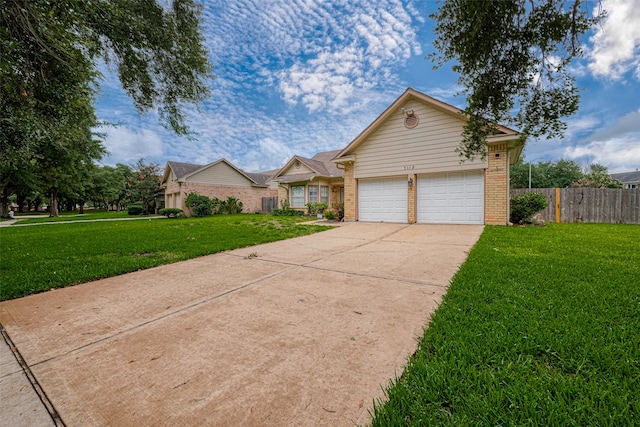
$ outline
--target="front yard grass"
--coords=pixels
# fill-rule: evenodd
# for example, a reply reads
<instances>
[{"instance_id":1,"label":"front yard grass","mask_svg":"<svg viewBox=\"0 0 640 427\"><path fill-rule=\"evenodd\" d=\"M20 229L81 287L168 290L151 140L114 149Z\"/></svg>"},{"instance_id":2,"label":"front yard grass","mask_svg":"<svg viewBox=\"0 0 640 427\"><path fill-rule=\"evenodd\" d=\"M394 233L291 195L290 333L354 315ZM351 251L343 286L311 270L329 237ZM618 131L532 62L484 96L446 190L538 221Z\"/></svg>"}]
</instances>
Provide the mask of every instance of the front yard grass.
<instances>
[{"instance_id":1,"label":"front yard grass","mask_svg":"<svg viewBox=\"0 0 640 427\"><path fill-rule=\"evenodd\" d=\"M296 223L308 219L249 214L240 214L198 218L176 219L155 219L151 221L119 221L38 225L23 227L8 227L0 229L0 239L2 247L0 258L0 301L19 297L55 288L81 283L227 250L309 234L331 228L326 226L310 225L301 226Z\"/></svg>"},{"instance_id":2,"label":"front yard grass","mask_svg":"<svg viewBox=\"0 0 640 427\"><path fill-rule=\"evenodd\" d=\"M488 227L453 280L448 291L402 375L387 388L387 400L375 404L373 426L427 425L478 425L615 426L640 425L640 246L640 227L636 225L586 224L551 224L546 227Z\"/></svg>"},{"instance_id":3,"label":"front yard grass","mask_svg":"<svg viewBox=\"0 0 640 427\"><path fill-rule=\"evenodd\" d=\"M93 210L85 210L85 214L81 214L77 211L61 212L59 217L49 217L31 218L27 215L21 214L16 215L14 219L18 220L15 224L29 224L51 222L58 222L79 221L105 219L134 218L146 218L143 216L136 216L128 215L128 211L115 211ZM49 214L43 211L42 215L47 215Z\"/></svg>"}]
</instances>

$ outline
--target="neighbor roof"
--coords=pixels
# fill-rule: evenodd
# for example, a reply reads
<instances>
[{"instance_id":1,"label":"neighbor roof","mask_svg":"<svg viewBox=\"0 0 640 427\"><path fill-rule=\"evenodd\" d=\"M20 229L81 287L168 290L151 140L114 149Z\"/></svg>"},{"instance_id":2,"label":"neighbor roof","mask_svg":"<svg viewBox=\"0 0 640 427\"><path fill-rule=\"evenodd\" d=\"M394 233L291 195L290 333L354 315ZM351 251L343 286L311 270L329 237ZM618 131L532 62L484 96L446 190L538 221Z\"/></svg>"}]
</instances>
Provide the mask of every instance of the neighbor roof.
<instances>
[{"instance_id":1,"label":"neighbor roof","mask_svg":"<svg viewBox=\"0 0 640 427\"><path fill-rule=\"evenodd\" d=\"M202 168L203 165L185 163L170 161L167 163L178 179L180 179L187 175L188 175Z\"/></svg>"},{"instance_id":2,"label":"neighbor roof","mask_svg":"<svg viewBox=\"0 0 640 427\"><path fill-rule=\"evenodd\" d=\"M627 183L631 184L640 182L640 171L634 171L630 172L626 172L620 173L610 174L611 177L620 181L624 184L628 184Z\"/></svg>"},{"instance_id":3,"label":"neighbor roof","mask_svg":"<svg viewBox=\"0 0 640 427\"><path fill-rule=\"evenodd\" d=\"M343 170L338 168L336 164L330 161L342 150L334 150L330 151L317 153L311 159L299 156L295 156L282 168L273 176L273 179L279 182L284 183L312 180L316 177L343 177ZM299 161L312 170L312 172L292 175L280 176L280 174L287 170L295 161Z\"/></svg>"},{"instance_id":4,"label":"neighbor roof","mask_svg":"<svg viewBox=\"0 0 640 427\"><path fill-rule=\"evenodd\" d=\"M252 182L252 185L259 186L267 186L267 183L272 177L271 171L260 173L249 173L240 169L227 160L223 158L205 165L203 165L175 162L171 161L167 162L168 167L165 170L162 182L166 182L169 168L174 172L178 181L184 181L189 177L202 170L210 167L221 162L225 163Z\"/></svg>"}]
</instances>

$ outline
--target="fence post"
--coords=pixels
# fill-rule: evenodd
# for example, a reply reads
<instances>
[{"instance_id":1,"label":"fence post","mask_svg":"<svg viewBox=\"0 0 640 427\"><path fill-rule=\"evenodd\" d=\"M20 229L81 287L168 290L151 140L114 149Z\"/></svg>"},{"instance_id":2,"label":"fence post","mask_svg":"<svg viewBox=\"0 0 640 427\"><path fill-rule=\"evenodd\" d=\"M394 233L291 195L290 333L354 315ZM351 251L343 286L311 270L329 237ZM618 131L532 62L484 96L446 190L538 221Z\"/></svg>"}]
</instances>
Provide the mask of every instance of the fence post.
<instances>
[{"instance_id":1,"label":"fence post","mask_svg":"<svg viewBox=\"0 0 640 427\"><path fill-rule=\"evenodd\" d=\"M561 191L560 187L555 189L556 201L556 223L560 223L561 221Z\"/></svg>"}]
</instances>

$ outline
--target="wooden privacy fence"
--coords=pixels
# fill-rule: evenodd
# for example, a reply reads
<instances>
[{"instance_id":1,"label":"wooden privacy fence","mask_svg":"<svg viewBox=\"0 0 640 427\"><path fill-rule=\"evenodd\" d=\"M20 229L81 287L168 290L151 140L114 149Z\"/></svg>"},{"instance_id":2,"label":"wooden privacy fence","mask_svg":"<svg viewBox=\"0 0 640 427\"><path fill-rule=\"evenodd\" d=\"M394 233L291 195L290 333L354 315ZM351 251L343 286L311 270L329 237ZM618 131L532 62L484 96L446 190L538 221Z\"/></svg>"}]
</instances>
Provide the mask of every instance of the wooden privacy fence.
<instances>
[{"instance_id":1,"label":"wooden privacy fence","mask_svg":"<svg viewBox=\"0 0 640 427\"><path fill-rule=\"evenodd\" d=\"M548 222L555 222L572 223L576 222L640 224L640 189L621 189L579 187L575 188L510 189L510 197L529 192L537 192L547 197L548 205L546 209L541 212L541 220Z\"/></svg>"},{"instance_id":2,"label":"wooden privacy fence","mask_svg":"<svg viewBox=\"0 0 640 427\"><path fill-rule=\"evenodd\" d=\"M263 197L262 200L262 213L271 213L272 210L277 208L278 206L278 198L276 197Z\"/></svg>"}]
</instances>

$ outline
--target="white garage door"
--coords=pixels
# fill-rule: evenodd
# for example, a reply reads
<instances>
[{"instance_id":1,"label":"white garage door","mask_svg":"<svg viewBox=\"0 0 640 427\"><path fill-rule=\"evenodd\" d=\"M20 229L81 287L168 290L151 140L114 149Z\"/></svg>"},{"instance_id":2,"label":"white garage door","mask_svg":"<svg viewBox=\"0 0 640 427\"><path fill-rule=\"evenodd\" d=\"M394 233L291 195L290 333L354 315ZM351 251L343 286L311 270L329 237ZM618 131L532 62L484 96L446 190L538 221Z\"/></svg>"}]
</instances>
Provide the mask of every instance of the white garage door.
<instances>
[{"instance_id":1,"label":"white garage door","mask_svg":"<svg viewBox=\"0 0 640 427\"><path fill-rule=\"evenodd\" d=\"M359 180L358 187L359 220L373 222L408 222L407 210L408 198L407 182L406 177L394 177L392 178L387 178L365 179Z\"/></svg>"},{"instance_id":2,"label":"white garage door","mask_svg":"<svg viewBox=\"0 0 640 427\"><path fill-rule=\"evenodd\" d=\"M484 178L482 170L474 171L455 172L419 175L417 182L417 221L423 223L479 224L484 224Z\"/></svg>"}]
</instances>

